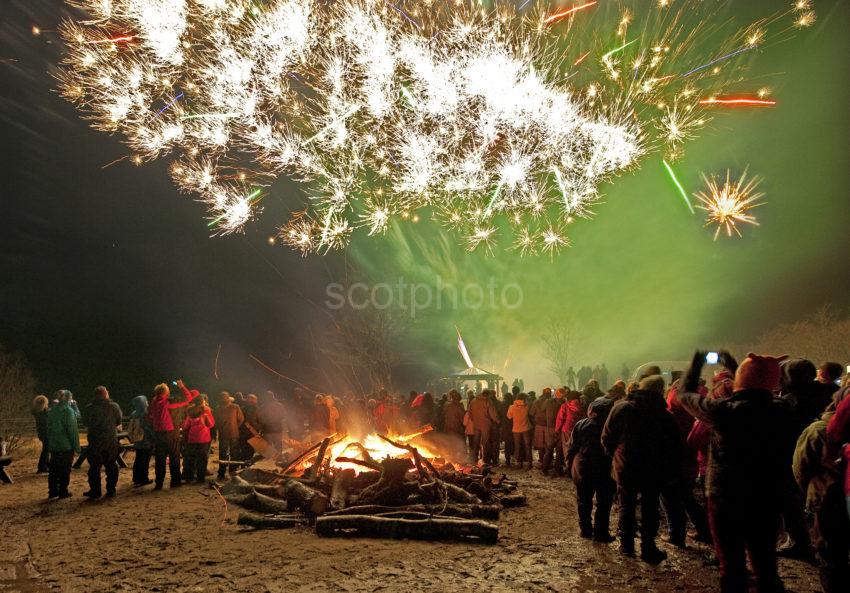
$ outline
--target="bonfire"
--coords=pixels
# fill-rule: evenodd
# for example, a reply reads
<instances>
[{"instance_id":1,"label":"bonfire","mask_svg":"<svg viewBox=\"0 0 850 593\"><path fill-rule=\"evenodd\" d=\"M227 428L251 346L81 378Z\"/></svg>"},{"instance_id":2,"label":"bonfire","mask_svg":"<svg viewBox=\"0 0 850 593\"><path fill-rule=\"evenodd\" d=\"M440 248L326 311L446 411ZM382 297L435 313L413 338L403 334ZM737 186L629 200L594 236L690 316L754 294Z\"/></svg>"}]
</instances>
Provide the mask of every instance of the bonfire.
<instances>
[{"instance_id":1,"label":"bonfire","mask_svg":"<svg viewBox=\"0 0 850 593\"><path fill-rule=\"evenodd\" d=\"M407 435L369 433L361 438L346 434L336 434L322 439L291 459L277 461L275 466L260 464L242 471L221 489L227 501L264 514L241 513L238 524L256 528L283 528L306 524L314 525L319 536L342 536L349 535L425 539L456 539L495 543L498 537L498 526L490 521L498 520L502 507L525 505L525 497L516 493L517 484L503 474L497 474L488 466L472 466L449 461L436 445L421 438L433 429L429 426Z\"/></svg>"}]
</instances>

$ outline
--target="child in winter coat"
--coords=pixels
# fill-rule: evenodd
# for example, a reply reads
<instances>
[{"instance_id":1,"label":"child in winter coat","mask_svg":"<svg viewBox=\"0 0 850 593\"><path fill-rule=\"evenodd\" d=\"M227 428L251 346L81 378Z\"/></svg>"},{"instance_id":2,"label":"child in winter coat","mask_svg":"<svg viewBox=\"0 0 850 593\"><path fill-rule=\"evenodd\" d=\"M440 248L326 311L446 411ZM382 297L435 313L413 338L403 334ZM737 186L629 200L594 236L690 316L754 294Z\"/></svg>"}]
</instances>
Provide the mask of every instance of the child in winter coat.
<instances>
[{"instance_id":1,"label":"child in winter coat","mask_svg":"<svg viewBox=\"0 0 850 593\"><path fill-rule=\"evenodd\" d=\"M152 483L149 477L149 468L155 442L155 434L152 426L147 418L148 403L147 396L139 395L131 400L132 410L128 427L128 435L133 445L135 456L133 464L133 486L143 486Z\"/></svg>"},{"instance_id":2,"label":"child in winter coat","mask_svg":"<svg viewBox=\"0 0 850 593\"><path fill-rule=\"evenodd\" d=\"M566 470L572 478L575 485L581 537L605 543L615 541L609 532L609 524L610 512L616 490L616 484L611 477L612 458L606 454L601 442L602 431L613 404L608 398L601 398L591 402L587 412L588 417L578 421L571 432L567 446L566 457ZM596 499L596 508L595 521L591 520L594 495Z\"/></svg>"},{"instance_id":3,"label":"child in winter coat","mask_svg":"<svg viewBox=\"0 0 850 593\"><path fill-rule=\"evenodd\" d=\"M193 479L199 483L204 483L206 479L206 474L211 438L211 429L215 424L212 412L204 397L199 397L196 404L191 406L181 427L187 444L184 462L189 479Z\"/></svg>"}]
</instances>

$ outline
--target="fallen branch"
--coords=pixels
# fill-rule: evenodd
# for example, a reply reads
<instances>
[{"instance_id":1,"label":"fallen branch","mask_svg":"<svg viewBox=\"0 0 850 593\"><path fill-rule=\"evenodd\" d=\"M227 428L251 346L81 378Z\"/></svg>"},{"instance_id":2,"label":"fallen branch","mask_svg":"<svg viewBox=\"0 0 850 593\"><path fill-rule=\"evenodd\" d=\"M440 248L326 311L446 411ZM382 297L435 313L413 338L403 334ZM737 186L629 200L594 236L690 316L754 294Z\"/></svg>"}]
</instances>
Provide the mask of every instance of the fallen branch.
<instances>
[{"instance_id":1,"label":"fallen branch","mask_svg":"<svg viewBox=\"0 0 850 593\"><path fill-rule=\"evenodd\" d=\"M328 497L323 493L297 480L289 479L283 485L283 496L291 508L299 508L309 516L315 516L323 514L327 510L329 503Z\"/></svg>"},{"instance_id":2,"label":"fallen branch","mask_svg":"<svg viewBox=\"0 0 850 593\"><path fill-rule=\"evenodd\" d=\"M285 501L267 496L254 491L244 495L230 495L225 497L228 502L242 506L244 508L267 514L278 514L285 513L289 511L288 505Z\"/></svg>"},{"instance_id":3,"label":"fallen branch","mask_svg":"<svg viewBox=\"0 0 850 593\"><path fill-rule=\"evenodd\" d=\"M396 539L447 540L475 541L487 544L495 544L498 539L498 527L485 521L450 518L409 519L382 517L366 515L336 515L318 518L316 524L316 533L321 537L348 536L371 537L384 537Z\"/></svg>"},{"instance_id":4,"label":"fallen branch","mask_svg":"<svg viewBox=\"0 0 850 593\"><path fill-rule=\"evenodd\" d=\"M238 481L230 481L224 484L221 488L221 492L225 495L247 495L256 492L277 498L283 498L283 490L280 485L268 484L254 484L242 480Z\"/></svg>"},{"instance_id":5,"label":"fallen branch","mask_svg":"<svg viewBox=\"0 0 850 593\"><path fill-rule=\"evenodd\" d=\"M271 528L275 529L290 528L300 525L306 525L308 521L306 517L296 515L276 516L263 516L251 513L243 512L238 515L237 524L258 529L267 529Z\"/></svg>"},{"instance_id":6,"label":"fallen branch","mask_svg":"<svg viewBox=\"0 0 850 593\"><path fill-rule=\"evenodd\" d=\"M514 507L525 506L527 502L526 496L522 494L511 494L500 497L498 500L505 508Z\"/></svg>"}]
</instances>

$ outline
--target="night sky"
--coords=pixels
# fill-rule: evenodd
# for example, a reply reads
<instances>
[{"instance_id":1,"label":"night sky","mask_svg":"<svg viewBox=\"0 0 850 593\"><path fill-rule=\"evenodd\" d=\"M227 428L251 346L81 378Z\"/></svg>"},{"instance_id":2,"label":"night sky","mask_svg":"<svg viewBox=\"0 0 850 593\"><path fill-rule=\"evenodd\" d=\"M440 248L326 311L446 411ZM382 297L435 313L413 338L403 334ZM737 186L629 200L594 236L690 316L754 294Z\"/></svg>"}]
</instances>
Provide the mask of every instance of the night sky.
<instances>
[{"instance_id":1,"label":"night sky","mask_svg":"<svg viewBox=\"0 0 850 593\"><path fill-rule=\"evenodd\" d=\"M542 382L552 379L540 357L540 336L554 319L565 319L575 330L577 363L635 364L648 359L682 359L696 346L717 347L757 336L775 323L795 321L827 302L842 311L850 305L850 217L848 151L850 8L846 2L820 0L816 26L760 55L756 72L768 79L781 105L764 113L738 112L721 118L693 144L677 167L687 188L700 188L700 173L745 169L763 177L768 204L757 211L762 226L746 230L745 239L713 242L711 232L687 212L662 171L659 157L650 157L639 170L609 183L595 219L573 227L571 248L555 259L465 253L428 221L401 223L383 238L359 241L346 254L309 258L268 243L277 210L287 211L304 198L297 187L284 180L274 186L266 217L248 226L244 235L210 239L201 206L174 190L163 163L103 165L129 154L117 138L89 129L72 106L57 95L51 71L62 55L58 36L50 32L64 13L61 1L1 0L0 5L0 267L0 345L25 353L43 392L67 386L85 398L98 382L107 385L120 399L150 391L153 384L179 376L212 392L222 388L248 390L285 386L248 359L252 353L282 372L323 389L350 387L332 385L317 346L332 328L324 303L326 283L340 280L347 268L372 281L433 281L519 283L523 288L524 304L514 311L433 311L409 322L400 341L410 362L398 370L401 381L420 379L464 366L454 347L454 324L460 327L475 362L512 376L520 374ZM784 1L746 2L746 11L784 6ZM213 363L220 343L220 382L212 379ZM38 37L30 32L34 24L46 31Z\"/></svg>"}]
</instances>

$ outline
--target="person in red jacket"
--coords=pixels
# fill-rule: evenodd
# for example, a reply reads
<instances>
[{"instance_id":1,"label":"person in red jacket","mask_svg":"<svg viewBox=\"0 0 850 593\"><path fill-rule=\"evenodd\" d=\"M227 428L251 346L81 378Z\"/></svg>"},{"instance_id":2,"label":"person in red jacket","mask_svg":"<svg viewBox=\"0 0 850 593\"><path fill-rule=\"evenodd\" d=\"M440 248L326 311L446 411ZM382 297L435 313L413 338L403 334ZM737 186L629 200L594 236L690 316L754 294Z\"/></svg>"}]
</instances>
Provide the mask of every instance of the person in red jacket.
<instances>
[{"instance_id":1,"label":"person in red jacket","mask_svg":"<svg viewBox=\"0 0 850 593\"><path fill-rule=\"evenodd\" d=\"M581 393L577 391L569 391L565 397L565 402L559 409L556 420L556 431L559 435L561 448L564 452L564 459L568 450L570 438L576 424L582 419L586 417L586 412L582 404L581 397ZM568 464L565 468L566 476L572 477Z\"/></svg>"},{"instance_id":2,"label":"person in red jacket","mask_svg":"<svg viewBox=\"0 0 850 593\"><path fill-rule=\"evenodd\" d=\"M205 483L211 438L211 429L215 424L212 412L203 396L198 396L193 402L181 427L185 439L187 443L185 461L187 475L197 483Z\"/></svg>"},{"instance_id":3,"label":"person in red jacket","mask_svg":"<svg viewBox=\"0 0 850 593\"><path fill-rule=\"evenodd\" d=\"M180 448L179 427L175 427L171 414L171 410L187 406L198 393L197 391L188 391L181 379L175 383L182 389L187 396L187 401L177 402L170 402L170 388L165 384L160 384L155 387L153 398L148 407L147 418L150 423L155 434L154 450L155 458L155 490L162 489L165 477L167 463L171 479L170 487L177 487L181 486L180 459Z\"/></svg>"}]
</instances>

